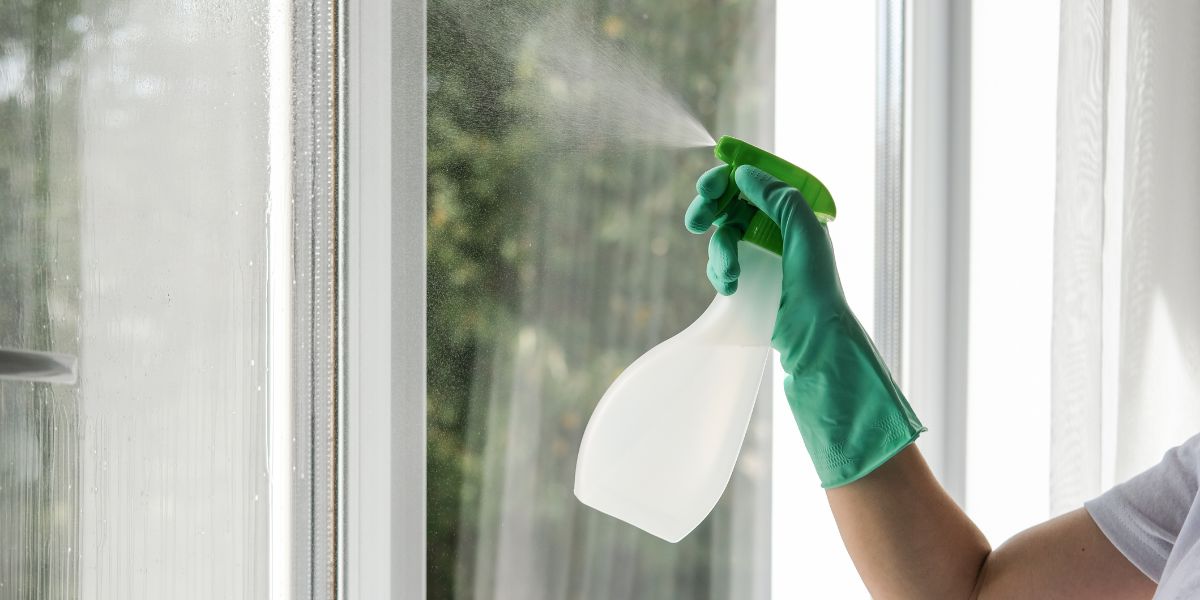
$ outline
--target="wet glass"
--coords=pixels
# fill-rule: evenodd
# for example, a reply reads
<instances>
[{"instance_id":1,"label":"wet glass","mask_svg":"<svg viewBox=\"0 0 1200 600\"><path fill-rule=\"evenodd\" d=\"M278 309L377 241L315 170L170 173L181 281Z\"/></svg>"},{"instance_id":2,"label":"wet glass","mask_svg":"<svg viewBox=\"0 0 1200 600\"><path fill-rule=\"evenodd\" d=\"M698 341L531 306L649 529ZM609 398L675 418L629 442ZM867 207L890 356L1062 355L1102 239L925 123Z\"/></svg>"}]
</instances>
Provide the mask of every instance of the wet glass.
<instances>
[{"instance_id":1,"label":"wet glass","mask_svg":"<svg viewBox=\"0 0 1200 600\"><path fill-rule=\"evenodd\" d=\"M66 353L80 360L77 385L0 380L0 598L207 598L262 597L267 593L266 330L267 85L265 3L72 0L0 3L0 348Z\"/></svg>"}]
</instances>

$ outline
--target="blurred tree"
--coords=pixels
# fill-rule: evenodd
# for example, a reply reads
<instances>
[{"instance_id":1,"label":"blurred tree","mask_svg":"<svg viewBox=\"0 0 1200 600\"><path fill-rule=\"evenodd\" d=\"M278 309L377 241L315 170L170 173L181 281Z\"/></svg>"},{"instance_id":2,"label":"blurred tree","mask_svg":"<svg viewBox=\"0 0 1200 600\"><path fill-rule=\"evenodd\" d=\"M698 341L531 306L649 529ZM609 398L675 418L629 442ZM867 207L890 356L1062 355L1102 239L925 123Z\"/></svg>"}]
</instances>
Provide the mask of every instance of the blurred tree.
<instances>
[{"instance_id":1,"label":"blurred tree","mask_svg":"<svg viewBox=\"0 0 1200 600\"><path fill-rule=\"evenodd\" d=\"M618 56L632 56L655 68L667 88L677 92L705 124L720 124L721 89L735 79L736 57L759 33L766 3L754 0L619 0L563 3L546 0L432 0L429 5L428 52L428 598L543 597L726 598L732 591L717 584L731 563L728 544L706 524L678 545L668 545L578 505L571 490L576 449L587 418L605 388L628 362L699 315L712 293L703 274L706 244L683 231L680 214L693 194L694 176L714 162L709 151L615 146L598 141L562 139L561 125L536 107L552 80L526 59L547 12L567 10L585 28L574 35L595 37ZM769 102L749 93L744 112L770 123ZM595 576L621 568L623 585L610 589ZM523 545L503 541L519 535L533 536ZM723 102L731 103L741 90L731 89ZM514 547L526 557L507 556Z\"/></svg>"}]
</instances>

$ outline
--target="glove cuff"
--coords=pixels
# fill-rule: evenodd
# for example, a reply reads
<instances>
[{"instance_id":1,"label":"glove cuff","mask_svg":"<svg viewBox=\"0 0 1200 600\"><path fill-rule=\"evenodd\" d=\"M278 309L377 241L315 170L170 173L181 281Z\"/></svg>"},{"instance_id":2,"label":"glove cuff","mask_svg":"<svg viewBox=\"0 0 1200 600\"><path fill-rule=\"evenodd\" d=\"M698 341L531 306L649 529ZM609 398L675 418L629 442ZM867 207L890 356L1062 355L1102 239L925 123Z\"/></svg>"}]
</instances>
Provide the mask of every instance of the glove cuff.
<instances>
[{"instance_id":1,"label":"glove cuff","mask_svg":"<svg viewBox=\"0 0 1200 600\"><path fill-rule=\"evenodd\" d=\"M806 436L805 441L823 488L839 487L854 482L874 471L916 440L927 428L913 417L899 414L886 416L882 421L870 425L872 441L869 448L850 448L844 445L813 447Z\"/></svg>"},{"instance_id":2,"label":"glove cuff","mask_svg":"<svg viewBox=\"0 0 1200 600\"><path fill-rule=\"evenodd\" d=\"M919 421L862 327L848 309L830 312L821 324L806 329L796 352L780 353L787 375L784 387L794 416L823 486L827 488L842 486L857 480L873 471L913 442L926 429Z\"/></svg>"}]
</instances>

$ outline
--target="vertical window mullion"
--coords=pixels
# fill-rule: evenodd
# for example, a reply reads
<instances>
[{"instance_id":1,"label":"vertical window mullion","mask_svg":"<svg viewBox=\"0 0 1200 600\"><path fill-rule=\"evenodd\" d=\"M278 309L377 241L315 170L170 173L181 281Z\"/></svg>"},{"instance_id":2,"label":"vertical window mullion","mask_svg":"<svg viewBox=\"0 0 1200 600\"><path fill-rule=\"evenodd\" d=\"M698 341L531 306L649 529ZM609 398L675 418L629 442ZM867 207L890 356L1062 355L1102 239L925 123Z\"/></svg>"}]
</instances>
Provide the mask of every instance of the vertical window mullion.
<instances>
[{"instance_id":1,"label":"vertical window mullion","mask_svg":"<svg viewBox=\"0 0 1200 600\"><path fill-rule=\"evenodd\" d=\"M885 361L894 372L899 373L901 368L901 353L903 302L904 147L905 67L905 0L879 0L877 11L878 38L877 77L876 235L875 342Z\"/></svg>"}]
</instances>

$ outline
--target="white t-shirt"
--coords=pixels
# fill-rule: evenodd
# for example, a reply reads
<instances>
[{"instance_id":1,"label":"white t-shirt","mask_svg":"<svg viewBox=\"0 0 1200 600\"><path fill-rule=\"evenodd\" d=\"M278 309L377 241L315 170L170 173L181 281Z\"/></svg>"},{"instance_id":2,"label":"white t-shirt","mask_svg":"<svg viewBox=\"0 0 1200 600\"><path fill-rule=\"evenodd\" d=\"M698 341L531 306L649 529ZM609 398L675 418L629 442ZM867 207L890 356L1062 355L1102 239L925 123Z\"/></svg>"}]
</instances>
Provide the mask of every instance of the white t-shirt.
<instances>
[{"instance_id":1,"label":"white t-shirt","mask_svg":"<svg viewBox=\"0 0 1200 600\"><path fill-rule=\"evenodd\" d=\"M1086 509L1102 531L1118 550L1146 575L1159 584L1154 600L1196 599L1200 596L1200 440L1199 434L1167 452L1159 464L1084 504Z\"/></svg>"}]
</instances>

